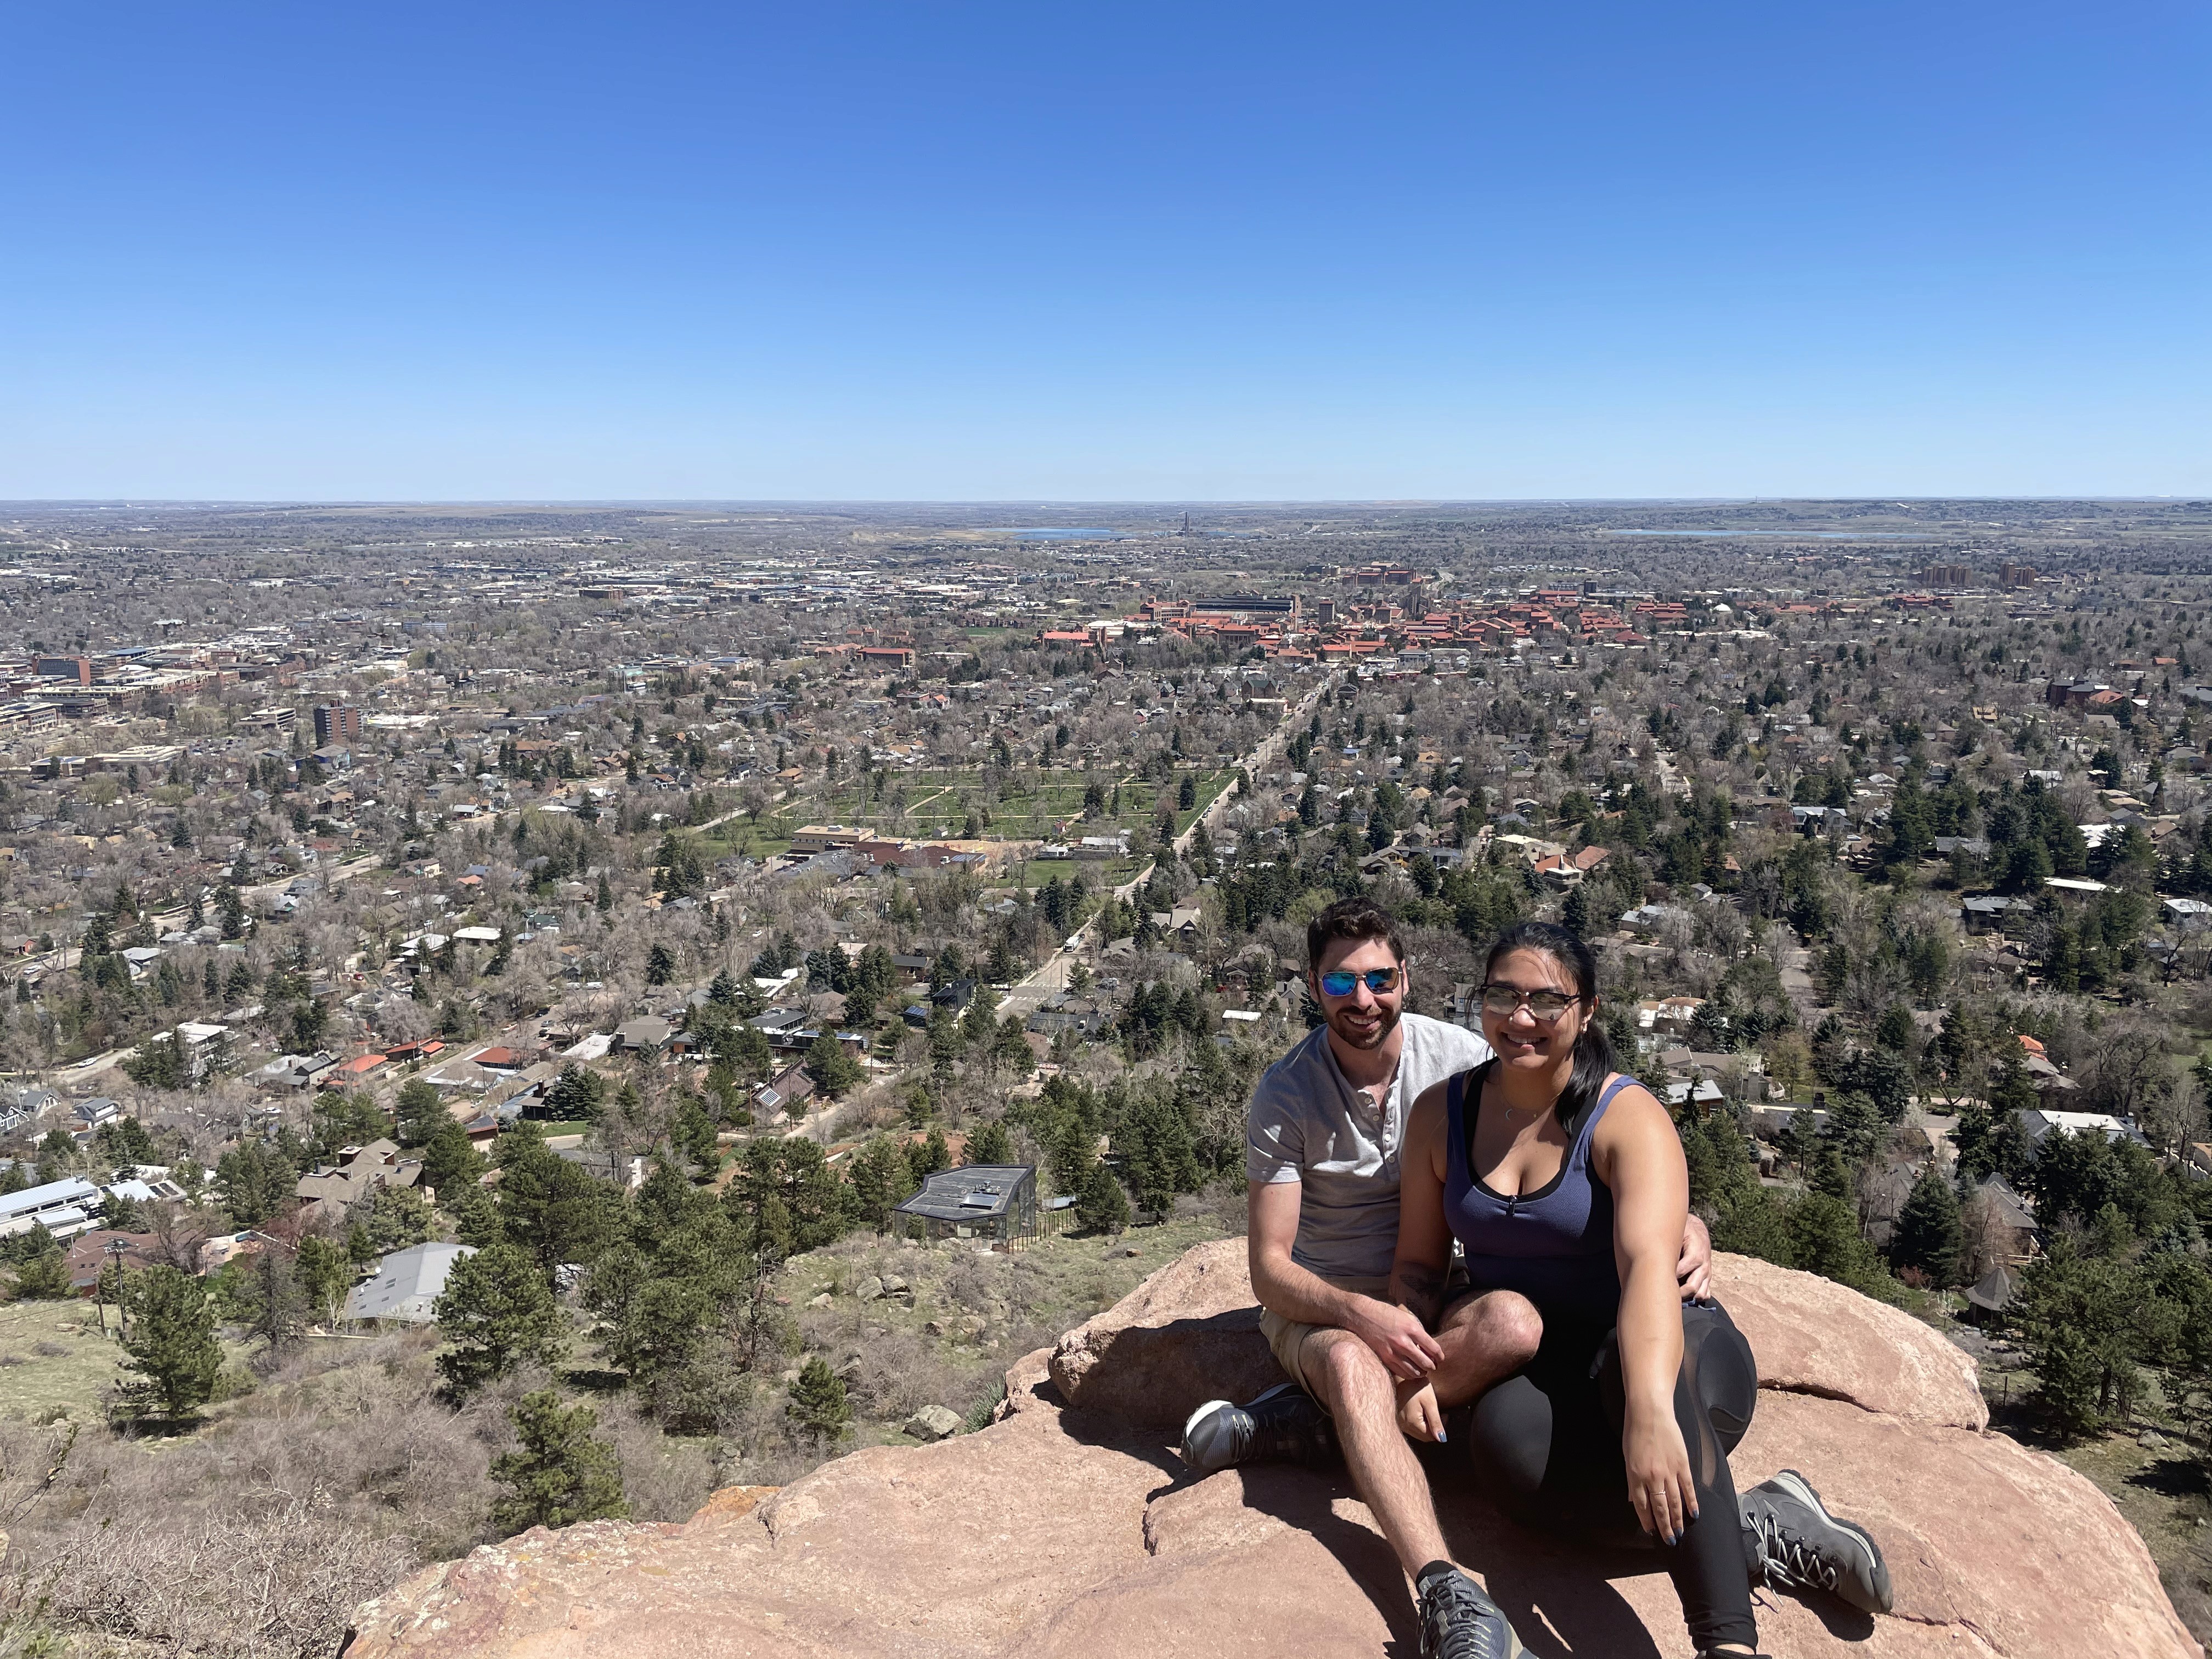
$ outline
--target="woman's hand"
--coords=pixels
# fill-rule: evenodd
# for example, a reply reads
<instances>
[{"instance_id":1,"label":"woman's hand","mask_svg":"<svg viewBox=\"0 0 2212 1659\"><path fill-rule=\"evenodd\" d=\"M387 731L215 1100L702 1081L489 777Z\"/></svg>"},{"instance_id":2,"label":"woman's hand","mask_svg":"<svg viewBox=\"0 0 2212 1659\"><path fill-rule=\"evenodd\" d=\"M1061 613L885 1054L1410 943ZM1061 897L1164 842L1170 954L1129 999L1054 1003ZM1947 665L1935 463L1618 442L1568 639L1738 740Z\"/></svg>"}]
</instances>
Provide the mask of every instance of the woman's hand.
<instances>
[{"instance_id":1,"label":"woman's hand","mask_svg":"<svg viewBox=\"0 0 2212 1659\"><path fill-rule=\"evenodd\" d=\"M1443 1413L1431 1382L1422 1382L1401 1383L1397 1388L1399 1426L1408 1438L1425 1442L1443 1442L1446 1437Z\"/></svg>"},{"instance_id":2,"label":"woman's hand","mask_svg":"<svg viewBox=\"0 0 2212 1659\"><path fill-rule=\"evenodd\" d=\"M1630 1404L1623 1430L1623 1450L1629 1498L1643 1528L1669 1546L1678 1542L1685 1527L1698 1516L1687 1450L1670 1405L1639 1406Z\"/></svg>"}]
</instances>

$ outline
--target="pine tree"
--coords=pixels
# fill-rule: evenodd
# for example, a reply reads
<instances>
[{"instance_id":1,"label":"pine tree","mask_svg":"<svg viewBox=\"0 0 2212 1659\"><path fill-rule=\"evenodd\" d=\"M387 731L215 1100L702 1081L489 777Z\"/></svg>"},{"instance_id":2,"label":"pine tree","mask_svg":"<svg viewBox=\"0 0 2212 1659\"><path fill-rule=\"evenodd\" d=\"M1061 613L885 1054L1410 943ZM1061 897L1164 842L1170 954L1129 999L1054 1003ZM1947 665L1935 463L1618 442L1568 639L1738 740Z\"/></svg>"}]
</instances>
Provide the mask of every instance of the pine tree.
<instances>
[{"instance_id":1,"label":"pine tree","mask_svg":"<svg viewBox=\"0 0 2212 1659\"><path fill-rule=\"evenodd\" d=\"M1891 1285L1876 1255L1860 1234L1854 1212L1845 1201L1826 1194L1814 1191L1800 1198L1791 1207L1786 1221L1790 1242L1790 1266L1826 1277L1878 1297Z\"/></svg>"},{"instance_id":2,"label":"pine tree","mask_svg":"<svg viewBox=\"0 0 2212 1659\"><path fill-rule=\"evenodd\" d=\"M261 1338L273 1354L288 1351L300 1341L310 1310L308 1299L301 1285L293 1254L271 1243L257 1254L249 1270L247 1294L252 1311L247 1326L251 1334Z\"/></svg>"},{"instance_id":3,"label":"pine tree","mask_svg":"<svg viewBox=\"0 0 2212 1659\"><path fill-rule=\"evenodd\" d=\"M972 1165L1006 1165L1012 1163L1012 1153L1010 1138L1003 1121L994 1119L984 1122L969 1135L964 1150L965 1162Z\"/></svg>"},{"instance_id":4,"label":"pine tree","mask_svg":"<svg viewBox=\"0 0 2212 1659\"><path fill-rule=\"evenodd\" d=\"M598 1073L572 1062L557 1075L547 1094L547 1104L558 1121L596 1122L603 1103L606 1080Z\"/></svg>"},{"instance_id":5,"label":"pine tree","mask_svg":"<svg viewBox=\"0 0 2212 1659\"><path fill-rule=\"evenodd\" d=\"M128 1325L122 1340L128 1368L141 1374L170 1422L186 1421L210 1398L222 1367L222 1355L215 1338L215 1310L203 1283L174 1267L157 1266L127 1279L124 1288Z\"/></svg>"},{"instance_id":6,"label":"pine tree","mask_svg":"<svg viewBox=\"0 0 2212 1659\"><path fill-rule=\"evenodd\" d=\"M18 1296L29 1300L59 1300L72 1294L71 1277L64 1254L58 1245L52 1245L31 1255L18 1269L16 1289Z\"/></svg>"},{"instance_id":7,"label":"pine tree","mask_svg":"<svg viewBox=\"0 0 2212 1659\"><path fill-rule=\"evenodd\" d=\"M809 1359L799 1376L789 1387L787 1414L802 1432L821 1442L833 1443L843 1438L849 1431L853 1413L843 1382L833 1373L823 1358L817 1355Z\"/></svg>"},{"instance_id":8,"label":"pine tree","mask_svg":"<svg viewBox=\"0 0 2212 1659\"><path fill-rule=\"evenodd\" d=\"M462 1126L449 1116L443 1116L422 1148L423 1181L436 1195L438 1202L450 1212L454 1210L463 1190L473 1187L485 1171L485 1160L474 1146Z\"/></svg>"},{"instance_id":9,"label":"pine tree","mask_svg":"<svg viewBox=\"0 0 2212 1659\"><path fill-rule=\"evenodd\" d=\"M1922 1170L1899 1214L1891 1250L1892 1259L1899 1267L1917 1267L1939 1289L1956 1284L1963 1232L1958 1199L1951 1186L1931 1164Z\"/></svg>"},{"instance_id":10,"label":"pine tree","mask_svg":"<svg viewBox=\"0 0 2212 1659\"><path fill-rule=\"evenodd\" d=\"M838 1098L858 1085L865 1076L860 1067L846 1052L842 1044L833 1036L825 1033L815 1039L806 1053L805 1069L821 1091L833 1098Z\"/></svg>"},{"instance_id":11,"label":"pine tree","mask_svg":"<svg viewBox=\"0 0 2212 1659\"><path fill-rule=\"evenodd\" d=\"M492 1459L490 1474L510 1492L491 1504L492 1520L510 1535L536 1525L556 1528L589 1520L626 1518L629 1513L618 1457L613 1446L592 1437L598 1417L588 1406L562 1408L558 1393L549 1389L527 1393L507 1413L518 1434L518 1449Z\"/></svg>"},{"instance_id":12,"label":"pine tree","mask_svg":"<svg viewBox=\"0 0 2212 1659\"><path fill-rule=\"evenodd\" d=\"M699 1099L687 1093L679 1098L671 1128L670 1139L676 1152L702 1175L711 1175L720 1164L720 1151L714 1124Z\"/></svg>"},{"instance_id":13,"label":"pine tree","mask_svg":"<svg viewBox=\"0 0 2212 1659\"><path fill-rule=\"evenodd\" d=\"M400 1089L395 1105L395 1138L403 1148L414 1148L428 1144L441 1122L452 1121L435 1087L420 1078L411 1079Z\"/></svg>"},{"instance_id":14,"label":"pine tree","mask_svg":"<svg viewBox=\"0 0 2212 1659\"><path fill-rule=\"evenodd\" d=\"M1131 1212L1128 1200L1119 1180L1104 1164L1093 1164L1074 1206L1078 1224L1087 1231L1119 1234L1127 1224Z\"/></svg>"},{"instance_id":15,"label":"pine tree","mask_svg":"<svg viewBox=\"0 0 2212 1659\"><path fill-rule=\"evenodd\" d=\"M323 1238L311 1235L301 1239L295 1267L295 1278L312 1316L325 1321L334 1316L355 1279L354 1269L341 1249Z\"/></svg>"},{"instance_id":16,"label":"pine tree","mask_svg":"<svg viewBox=\"0 0 2212 1659\"><path fill-rule=\"evenodd\" d=\"M456 1261L432 1311L448 1346L437 1358L438 1368L455 1392L465 1393L528 1363L553 1364L565 1348L569 1322L554 1299L544 1274L526 1251L513 1244L498 1244Z\"/></svg>"}]
</instances>

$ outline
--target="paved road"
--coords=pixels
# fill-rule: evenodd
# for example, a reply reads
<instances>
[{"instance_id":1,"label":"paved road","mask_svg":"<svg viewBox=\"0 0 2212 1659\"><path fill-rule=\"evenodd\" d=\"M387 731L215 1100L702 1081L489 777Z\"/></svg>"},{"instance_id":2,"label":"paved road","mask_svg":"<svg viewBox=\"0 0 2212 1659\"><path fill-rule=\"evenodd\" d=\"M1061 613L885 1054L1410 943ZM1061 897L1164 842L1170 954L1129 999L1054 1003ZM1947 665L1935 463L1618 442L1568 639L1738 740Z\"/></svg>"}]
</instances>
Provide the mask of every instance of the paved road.
<instances>
[{"instance_id":1,"label":"paved road","mask_svg":"<svg viewBox=\"0 0 2212 1659\"><path fill-rule=\"evenodd\" d=\"M1073 967L1095 940L1095 917L1088 921L1033 972L1008 991L1000 1014L1018 1013L1025 1019L1054 992L1065 989ZM1319 703L1336 689L1341 677L1334 672L1326 675L1321 683L1237 763L1254 778L1281 756L1294 732L1304 726ZM1206 823L1210 834L1239 791L1235 779L1175 842L1178 855L1187 854L1200 823ZM1127 902L1149 878L1156 866L1149 864L1126 884L1114 890L1116 897Z\"/></svg>"}]
</instances>

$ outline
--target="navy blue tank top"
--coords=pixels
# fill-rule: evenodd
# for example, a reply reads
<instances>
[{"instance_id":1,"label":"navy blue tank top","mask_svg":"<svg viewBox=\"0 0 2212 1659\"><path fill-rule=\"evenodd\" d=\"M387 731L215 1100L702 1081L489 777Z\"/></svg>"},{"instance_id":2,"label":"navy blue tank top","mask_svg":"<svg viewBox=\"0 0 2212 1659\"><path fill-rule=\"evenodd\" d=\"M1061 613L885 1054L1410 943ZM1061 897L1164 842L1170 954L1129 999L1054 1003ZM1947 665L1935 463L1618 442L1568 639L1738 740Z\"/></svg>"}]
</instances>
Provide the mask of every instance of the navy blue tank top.
<instances>
[{"instance_id":1,"label":"navy blue tank top","mask_svg":"<svg viewBox=\"0 0 2212 1659\"><path fill-rule=\"evenodd\" d=\"M1475 1177L1472 1158L1473 1127L1481 1109L1481 1085L1492 1061L1450 1079L1447 1085L1448 1146L1444 1202L1448 1224L1462 1245L1470 1280L1480 1290L1508 1289L1526 1296L1547 1318L1608 1327L1617 1321L1620 1290L1614 1249L1614 1204L1609 1190L1595 1175L1590 1162L1593 1134L1614 1096L1635 1080L1623 1076L1610 1085L1578 1127L1558 1176L1534 1192L1508 1197L1498 1194Z\"/></svg>"}]
</instances>

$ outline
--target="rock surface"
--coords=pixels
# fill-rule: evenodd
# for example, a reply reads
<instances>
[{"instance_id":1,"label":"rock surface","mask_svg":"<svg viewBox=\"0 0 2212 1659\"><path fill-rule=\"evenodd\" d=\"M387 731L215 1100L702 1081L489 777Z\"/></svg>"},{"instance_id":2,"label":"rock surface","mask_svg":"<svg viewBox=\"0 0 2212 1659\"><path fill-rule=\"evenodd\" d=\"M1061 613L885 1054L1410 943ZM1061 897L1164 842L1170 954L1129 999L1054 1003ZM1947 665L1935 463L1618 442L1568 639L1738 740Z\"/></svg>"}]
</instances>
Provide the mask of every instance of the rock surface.
<instances>
[{"instance_id":1,"label":"rock surface","mask_svg":"<svg viewBox=\"0 0 2212 1659\"><path fill-rule=\"evenodd\" d=\"M903 1425L903 1432L915 1438L927 1442L940 1441L957 1433L963 1425L963 1418L941 1405L923 1406L914 1413Z\"/></svg>"},{"instance_id":2,"label":"rock surface","mask_svg":"<svg viewBox=\"0 0 2212 1659\"><path fill-rule=\"evenodd\" d=\"M931 1446L859 1450L763 1500L760 1489L720 1493L684 1527L609 1522L531 1533L420 1573L358 1612L348 1659L642 1659L664 1653L830 1659L915 1652L942 1659L1095 1659L1100 1655L1241 1656L1410 1654L1417 1644L1406 1583L1364 1507L1343 1481L1281 1467L1190 1480L1158 1432L1207 1396L1247 1394L1278 1380L1251 1314L1240 1240L1194 1249L1108 1312L1015 1366L998 1423ZM1716 1284L1759 1353L1764 1389L1753 1427L1731 1462L1745 1486L1785 1465L1804 1470L1835 1509L1863 1521L1884 1545L1896 1587L1896 1614L1872 1620L1837 1606L1757 1592L1762 1649L1781 1659L1820 1655L2200 1659L2164 1595L2144 1546L2094 1486L2053 1460L1988 1432L1969 1367L1933 1331L1818 1279L1723 1256ZM1476 1567L1542 1659L1687 1659L1678 1601L1650 1554L1596 1556L1521 1530L1449 1476L1436 1480L1453 1552Z\"/></svg>"}]
</instances>

